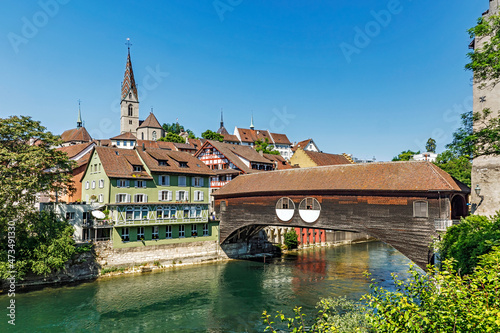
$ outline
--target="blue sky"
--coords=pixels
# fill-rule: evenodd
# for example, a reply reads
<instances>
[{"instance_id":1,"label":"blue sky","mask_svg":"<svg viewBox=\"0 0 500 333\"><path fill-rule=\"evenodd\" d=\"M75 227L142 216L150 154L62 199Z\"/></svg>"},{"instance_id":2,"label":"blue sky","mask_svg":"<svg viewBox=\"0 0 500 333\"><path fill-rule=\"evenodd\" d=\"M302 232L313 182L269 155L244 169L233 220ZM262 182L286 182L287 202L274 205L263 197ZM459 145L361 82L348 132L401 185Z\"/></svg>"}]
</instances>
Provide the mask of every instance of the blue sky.
<instances>
[{"instance_id":1,"label":"blue sky","mask_svg":"<svg viewBox=\"0 0 500 333\"><path fill-rule=\"evenodd\" d=\"M225 126L231 133L235 126L248 128L252 111L256 128L286 133L291 141L300 141L312 137L323 152L350 153L357 157L389 160L404 149L422 149L429 137L436 138L439 152L451 139L451 134L458 126L459 114L472 109L471 73L464 71L469 41L467 30L488 7L488 1L422 1L400 0L319 1L209 0L132 1L56 0L26 1L3 0L0 6L0 117L23 114L31 116L56 134L75 127L79 98L86 127L94 138L108 138L119 134L119 99L127 53L126 38L131 37L131 52L135 76L139 87L141 119L145 119L152 106L160 124L178 121L199 135L207 129L218 130L220 109L224 109Z\"/></svg>"}]
</instances>

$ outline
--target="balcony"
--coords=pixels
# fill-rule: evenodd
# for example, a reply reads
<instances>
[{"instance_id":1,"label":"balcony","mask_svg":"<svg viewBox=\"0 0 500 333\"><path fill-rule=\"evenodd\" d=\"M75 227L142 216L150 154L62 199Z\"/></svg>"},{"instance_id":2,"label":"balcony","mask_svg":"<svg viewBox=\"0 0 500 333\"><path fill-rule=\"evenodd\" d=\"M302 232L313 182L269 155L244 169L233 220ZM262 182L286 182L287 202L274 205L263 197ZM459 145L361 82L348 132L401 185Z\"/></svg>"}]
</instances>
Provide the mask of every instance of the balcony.
<instances>
[{"instance_id":1,"label":"balcony","mask_svg":"<svg viewBox=\"0 0 500 333\"><path fill-rule=\"evenodd\" d=\"M177 224L203 223L208 223L208 216L198 216L200 217L177 218L153 219L137 219L139 220L130 219L123 221L123 220L115 222L115 226L131 226L138 225L142 226L144 225Z\"/></svg>"},{"instance_id":2,"label":"balcony","mask_svg":"<svg viewBox=\"0 0 500 333\"><path fill-rule=\"evenodd\" d=\"M82 227L87 228L94 228L98 229L103 228L111 228L113 227L113 223L112 221L104 220L88 219L84 219L82 225Z\"/></svg>"},{"instance_id":3,"label":"balcony","mask_svg":"<svg viewBox=\"0 0 500 333\"><path fill-rule=\"evenodd\" d=\"M442 219L436 219L434 220L435 230L438 231L445 231L450 227L453 225L459 224L460 222L460 220Z\"/></svg>"}]
</instances>

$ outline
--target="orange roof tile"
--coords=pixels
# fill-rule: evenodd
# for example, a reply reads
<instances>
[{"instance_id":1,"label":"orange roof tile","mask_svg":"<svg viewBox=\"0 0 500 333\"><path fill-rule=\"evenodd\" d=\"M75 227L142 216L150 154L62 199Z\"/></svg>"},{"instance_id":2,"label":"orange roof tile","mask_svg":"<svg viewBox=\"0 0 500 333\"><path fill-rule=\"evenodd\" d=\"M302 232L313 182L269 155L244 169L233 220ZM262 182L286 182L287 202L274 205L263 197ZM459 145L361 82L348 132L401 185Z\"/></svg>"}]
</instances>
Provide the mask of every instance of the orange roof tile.
<instances>
[{"instance_id":1,"label":"orange roof tile","mask_svg":"<svg viewBox=\"0 0 500 333\"><path fill-rule=\"evenodd\" d=\"M132 140L136 141L137 139L131 132L128 132L121 134L110 139L113 140Z\"/></svg>"},{"instance_id":2,"label":"orange roof tile","mask_svg":"<svg viewBox=\"0 0 500 333\"><path fill-rule=\"evenodd\" d=\"M347 164L352 164L352 162L347 159L344 155L331 154L325 153L315 152L303 150L304 153L318 166L334 165Z\"/></svg>"},{"instance_id":3,"label":"orange roof tile","mask_svg":"<svg viewBox=\"0 0 500 333\"><path fill-rule=\"evenodd\" d=\"M140 128L158 128L162 129L162 127L152 112L150 112L149 116L145 119L139 127Z\"/></svg>"},{"instance_id":4,"label":"orange roof tile","mask_svg":"<svg viewBox=\"0 0 500 333\"><path fill-rule=\"evenodd\" d=\"M61 138L63 142L71 142L75 141L88 142L92 141L92 139L90 135L85 128L86 127L79 127L81 128L77 128L64 131L61 135Z\"/></svg>"},{"instance_id":5,"label":"orange roof tile","mask_svg":"<svg viewBox=\"0 0 500 333\"><path fill-rule=\"evenodd\" d=\"M144 162L151 172L170 172L188 174L210 175L214 174L203 162L194 157L190 153L159 149L154 149L153 148L144 150L138 149L137 151ZM180 162L186 163L187 167L181 167ZM166 162L166 165L160 165L160 161Z\"/></svg>"},{"instance_id":6,"label":"orange roof tile","mask_svg":"<svg viewBox=\"0 0 500 333\"><path fill-rule=\"evenodd\" d=\"M145 179L153 179L145 170L138 172L133 169L133 165L143 165L141 161L137 155L136 150L131 149L127 149L103 147L95 147L95 153L97 153L101 161L104 170L107 176L111 178L122 178Z\"/></svg>"}]
</instances>

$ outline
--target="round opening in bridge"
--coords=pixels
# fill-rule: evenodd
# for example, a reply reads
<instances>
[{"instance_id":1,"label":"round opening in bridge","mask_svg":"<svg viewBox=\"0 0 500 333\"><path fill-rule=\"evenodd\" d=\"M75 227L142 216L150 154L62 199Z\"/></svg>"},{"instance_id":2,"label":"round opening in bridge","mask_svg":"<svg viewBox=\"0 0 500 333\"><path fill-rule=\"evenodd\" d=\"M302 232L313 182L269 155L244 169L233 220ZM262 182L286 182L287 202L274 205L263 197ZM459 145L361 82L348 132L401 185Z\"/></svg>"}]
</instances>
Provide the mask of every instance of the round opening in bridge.
<instances>
[{"instance_id":1,"label":"round opening in bridge","mask_svg":"<svg viewBox=\"0 0 500 333\"><path fill-rule=\"evenodd\" d=\"M284 197L285 198L280 198L276 204L276 212L277 216L281 221L286 222L290 221L293 217L295 208L295 204L293 202L290 198Z\"/></svg>"},{"instance_id":2,"label":"round opening in bridge","mask_svg":"<svg viewBox=\"0 0 500 333\"><path fill-rule=\"evenodd\" d=\"M301 218L304 222L311 223L315 222L319 217L320 216L321 206L317 199L311 197L307 197L302 200L299 205L299 214Z\"/></svg>"}]
</instances>

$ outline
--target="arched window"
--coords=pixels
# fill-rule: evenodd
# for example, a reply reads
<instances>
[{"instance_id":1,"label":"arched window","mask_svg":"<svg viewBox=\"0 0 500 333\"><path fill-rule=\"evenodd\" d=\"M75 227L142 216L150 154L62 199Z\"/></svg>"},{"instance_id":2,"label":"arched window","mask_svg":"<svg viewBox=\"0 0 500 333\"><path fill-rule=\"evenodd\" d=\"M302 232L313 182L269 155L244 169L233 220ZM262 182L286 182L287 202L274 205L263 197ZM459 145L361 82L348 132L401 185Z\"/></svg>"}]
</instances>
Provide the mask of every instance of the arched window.
<instances>
[{"instance_id":1,"label":"arched window","mask_svg":"<svg viewBox=\"0 0 500 333\"><path fill-rule=\"evenodd\" d=\"M129 99L133 98L132 97L132 94L130 92L129 94Z\"/></svg>"},{"instance_id":2,"label":"arched window","mask_svg":"<svg viewBox=\"0 0 500 333\"><path fill-rule=\"evenodd\" d=\"M144 140L144 132L142 132L141 135L141 139Z\"/></svg>"},{"instance_id":3,"label":"arched window","mask_svg":"<svg viewBox=\"0 0 500 333\"><path fill-rule=\"evenodd\" d=\"M289 221L293 218L295 207L295 205L291 199L286 197L283 197L278 200L275 207L277 216L281 221L285 222Z\"/></svg>"},{"instance_id":4,"label":"arched window","mask_svg":"<svg viewBox=\"0 0 500 333\"><path fill-rule=\"evenodd\" d=\"M153 131L152 134L152 138L153 140L157 140L157 136L156 131Z\"/></svg>"},{"instance_id":5,"label":"arched window","mask_svg":"<svg viewBox=\"0 0 500 333\"><path fill-rule=\"evenodd\" d=\"M128 109L128 116L133 116L133 108L132 104L129 104Z\"/></svg>"},{"instance_id":6,"label":"arched window","mask_svg":"<svg viewBox=\"0 0 500 333\"><path fill-rule=\"evenodd\" d=\"M321 210L321 206L317 199L311 197L307 197L302 200L299 205L299 214L303 221L308 223L312 223L316 221L319 217Z\"/></svg>"}]
</instances>

